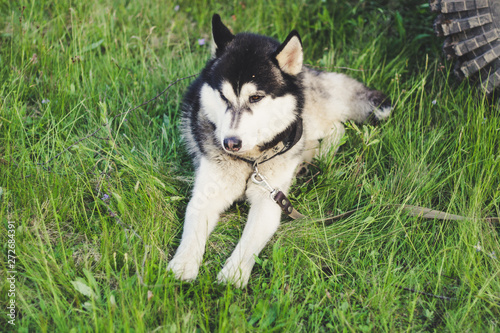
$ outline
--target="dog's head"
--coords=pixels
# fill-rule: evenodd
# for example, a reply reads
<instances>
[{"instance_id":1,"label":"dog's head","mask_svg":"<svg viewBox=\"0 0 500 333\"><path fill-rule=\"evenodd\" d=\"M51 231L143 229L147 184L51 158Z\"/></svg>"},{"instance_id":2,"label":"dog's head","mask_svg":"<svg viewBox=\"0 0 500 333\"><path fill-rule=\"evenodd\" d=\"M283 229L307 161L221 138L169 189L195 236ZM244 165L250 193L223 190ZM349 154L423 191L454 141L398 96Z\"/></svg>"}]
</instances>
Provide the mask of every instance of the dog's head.
<instances>
[{"instance_id":1,"label":"dog's head","mask_svg":"<svg viewBox=\"0 0 500 333\"><path fill-rule=\"evenodd\" d=\"M261 148L275 139L277 135L286 131L300 115L303 103L303 95L300 78L303 62L302 44L298 32L292 31L282 43L268 37L247 33L233 35L216 13L212 20L212 29L213 39L212 58L203 73L205 83L200 90L200 102L201 110L215 126L216 135L223 149L232 154L244 154Z\"/></svg>"}]
</instances>

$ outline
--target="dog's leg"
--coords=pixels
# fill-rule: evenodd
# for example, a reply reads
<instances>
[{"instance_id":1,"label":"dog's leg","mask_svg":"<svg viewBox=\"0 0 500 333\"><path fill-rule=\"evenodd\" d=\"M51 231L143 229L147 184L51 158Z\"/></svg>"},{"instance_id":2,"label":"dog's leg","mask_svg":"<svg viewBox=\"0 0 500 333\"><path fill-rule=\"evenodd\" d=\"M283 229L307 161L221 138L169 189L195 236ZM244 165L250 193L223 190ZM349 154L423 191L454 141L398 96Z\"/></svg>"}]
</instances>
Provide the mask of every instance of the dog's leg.
<instances>
[{"instance_id":1,"label":"dog's leg","mask_svg":"<svg viewBox=\"0 0 500 333\"><path fill-rule=\"evenodd\" d=\"M218 277L219 283L232 283L239 288L246 286L248 282L252 268L255 263L255 258L261 251L274 234L279 226L281 214L281 208L270 197L269 192L264 190L259 186L250 182L249 182L246 194L251 205L248 220L240 240L229 259L226 262ZM291 183L294 171L300 160L296 160L286 165L282 164L277 168L263 170L262 173L272 185L286 193Z\"/></svg>"},{"instance_id":2,"label":"dog's leg","mask_svg":"<svg viewBox=\"0 0 500 333\"><path fill-rule=\"evenodd\" d=\"M239 288L244 287L248 282L252 268L255 264L255 260L254 256L257 256L276 231L280 222L281 208L265 194L258 198L253 198L248 220L243 232L242 237L231 256L226 262L222 270L218 275L218 281L221 283L232 283Z\"/></svg>"},{"instance_id":3,"label":"dog's leg","mask_svg":"<svg viewBox=\"0 0 500 333\"><path fill-rule=\"evenodd\" d=\"M205 249L206 241L216 225L221 213L229 207L233 202L244 194L246 183L246 176L242 171L238 174L225 167L222 167L202 157L200 165L196 173L196 179L192 197L187 207L183 232L181 242L173 258L168 265L167 269L173 272L178 279L189 281L196 279Z\"/></svg>"},{"instance_id":4,"label":"dog's leg","mask_svg":"<svg viewBox=\"0 0 500 333\"><path fill-rule=\"evenodd\" d=\"M317 133L313 132L307 134L314 139L306 142L306 146L303 155L305 162L310 162L316 157L322 157L326 156L333 149L334 153L337 151L340 145L342 138L345 134L345 130L344 125L339 121L337 121L332 123L330 130L326 130L322 133ZM321 143L319 142L318 138L321 138Z\"/></svg>"},{"instance_id":5,"label":"dog's leg","mask_svg":"<svg viewBox=\"0 0 500 333\"><path fill-rule=\"evenodd\" d=\"M327 156L330 151L336 152L340 145L342 139L345 133L344 125L340 122L335 122L331 129L328 133L322 140L320 145L318 157L322 157Z\"/></svg>"}]
</instances>

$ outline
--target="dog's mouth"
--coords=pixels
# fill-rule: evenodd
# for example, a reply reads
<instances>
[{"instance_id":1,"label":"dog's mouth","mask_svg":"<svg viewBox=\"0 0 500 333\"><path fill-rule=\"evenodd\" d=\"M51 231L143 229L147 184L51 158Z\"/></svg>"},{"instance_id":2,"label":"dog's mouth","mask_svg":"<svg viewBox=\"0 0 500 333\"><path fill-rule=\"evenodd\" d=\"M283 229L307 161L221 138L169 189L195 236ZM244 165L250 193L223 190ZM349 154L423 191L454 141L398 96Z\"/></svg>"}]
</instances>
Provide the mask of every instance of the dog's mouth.
<instances>
[{"instance_id":1,"label":"dog's mouth","mask_svg":"<svg viewBox=\"0 0 500 333\"><path fill-rule=\"evenodd\" d=\"M236 137L228 137L223 139L221 143L221 147L224 151L224 152L237 158L246 161L250 163L257 160L262 157L263 152L261 145L253 145L249 147L251 145L244 145L244 142Z\"/></svg>"},{"instance_id":2,"label":"dog's mouth","mask_svg":"<svg viewBox=\"0 0 500 333\"><path fill-rule=\"evenodd\" d=\"M221 147L226 153L240 156L249 154L252 155L256 152L259 152L260 145L257 144L256 140L252 139L256 136L241 135L241 134L232 133L221 137L220 142Z\"/></svg>"},{"instance_id":3,"label":"dog's mouth","mask_svg":"<svg viewBox=\"0 0 500 333\"><path fill-rule=\"evenodd\" d=\"M287 128L272 139L270 141L258 144L254 144L250 146L247 141L246 144L238 135L225 136L221 141L221 145L226 153L247 158L257 158L261 157L269 152L273 155L281 154L290 149L299 141L302 136L303 129L302 124L302 120L299 116L295 121L290 124Z\"/></svg>"}]
</instances>

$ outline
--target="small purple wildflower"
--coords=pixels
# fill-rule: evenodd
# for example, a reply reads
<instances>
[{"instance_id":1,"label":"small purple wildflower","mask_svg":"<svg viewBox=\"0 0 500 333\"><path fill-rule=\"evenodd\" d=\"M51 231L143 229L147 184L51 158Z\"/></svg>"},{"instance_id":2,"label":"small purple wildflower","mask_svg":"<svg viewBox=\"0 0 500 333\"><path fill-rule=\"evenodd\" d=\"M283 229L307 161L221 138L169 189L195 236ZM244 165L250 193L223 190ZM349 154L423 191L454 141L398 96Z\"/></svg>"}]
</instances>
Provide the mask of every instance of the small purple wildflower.
<instances>
[{"instance_id":1,"label":"small purple wildflower","mask_svg":"<svg viewBox=\"0 0 500 333\"><path fill-rule=\"evenodd\" d=\"M180 7L181 6L177 5L174 7L174 11L177 11L175 12L179 11Z\"/></svg>"},{"instance_id":2,"label":"small purple wildflower","mask_svg":"<svg viewBox=\"0 0 500 333\"><path fill-rule=\"evenodd\" d=\"M205 45L205 39L203 38L199 39L198 40L198 44L201 46Z\"/></svg>"},{"instance_id":3,"label":"small purple wildflower","mask_svg":"<svg viewBox=\"0 0 500 333\"><path fill-rule=\"evenodd\" d=\"M104 201L107 201L109 199L109 195L105 193L101 199Z\"/></svg>"},{"instance_id":4,"label":"small purple wildflower","mask_svg":"<svg viewBox=\"0 0 500 333\"><path fill-rule=\"evenodd\" d=\"M434 105L438 104L437 103L437 100L433 100L432 103Z\"/></svg>"},{"instance_id":5,"label":"small purple wildflower","mask_svg":"<svg viewBox=\"0 0 500 333\"><path fill-rule=\"evenodd\" d=\"M41 103L44 104L46 104L50 102L51 101L47 99L43 99Z\"/></svg>"}]
</instances>

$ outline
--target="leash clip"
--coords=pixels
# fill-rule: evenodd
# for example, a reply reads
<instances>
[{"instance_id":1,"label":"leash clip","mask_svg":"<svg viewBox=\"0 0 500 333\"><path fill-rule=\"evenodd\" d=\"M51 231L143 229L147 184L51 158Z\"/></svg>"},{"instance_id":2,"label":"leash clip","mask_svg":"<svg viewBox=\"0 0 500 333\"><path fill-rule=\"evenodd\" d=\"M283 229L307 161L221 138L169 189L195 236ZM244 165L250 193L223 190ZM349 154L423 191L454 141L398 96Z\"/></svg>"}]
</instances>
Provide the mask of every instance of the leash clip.
<instances>
[{"instance_id":1,"label":"leash clip","mask_svg":"<svg viewBox=\"0 0 500 333\"><path fill-rule=\"evenodd\" d=\"M294 209L290 201L283 192L271 186L263 175L259 173L257 166L257 162L254 165L254 171L251 176L252 181L253 183L262 187L269 192L271 199L281 208L284 213L288 215L294 219L299 219L305 217Z\"/></svg>"},{"instance_id":2,"label":"leash clip","mask_svg":"<svg viewBox=\"0 0 500 333\"><path fill-rule=\"evenodd\" d=\"M252 175L251 174L251 179L253 183L262 187L269 191L271 199L275 200L276 195L279 191L271 186L263 175L259 173L257 166L254 166L254 171Z\"/></svg>"}]
</instances>

